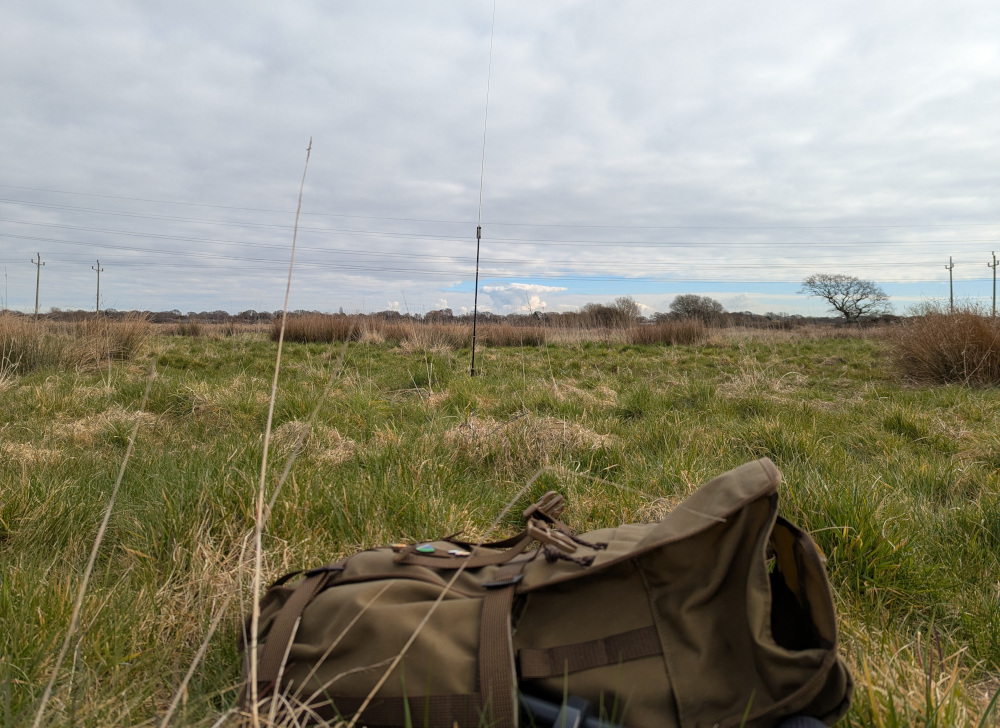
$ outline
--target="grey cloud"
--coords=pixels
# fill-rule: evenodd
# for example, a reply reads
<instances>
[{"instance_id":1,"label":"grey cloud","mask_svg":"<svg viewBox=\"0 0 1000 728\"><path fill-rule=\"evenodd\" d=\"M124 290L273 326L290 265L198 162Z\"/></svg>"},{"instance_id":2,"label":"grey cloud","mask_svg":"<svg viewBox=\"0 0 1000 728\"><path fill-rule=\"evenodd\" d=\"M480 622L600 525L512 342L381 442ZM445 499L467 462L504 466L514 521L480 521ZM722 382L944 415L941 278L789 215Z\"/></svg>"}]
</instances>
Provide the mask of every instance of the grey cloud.
<instances>
[{"instance_id":1,"label":"grey cloud","mask_svg":"<svg viewBox=\"0 0 1000 728\"><path fill-rule=\"evenodd\" d=\"M888 280L926 280L940 275L938 260L957 255L962 277L984 276L980 259L1000 237L1000 93L1000 7L991 1L879 3L846 2L714 4L515 2L498 4L484 186L484 276L496 307L523 307L525 291L499 289L509 281L564 276L579 281L567 290L529 293L553 308L589 297L627 294L636 275L662 280L664 289L687 280L795 280L819 267ZM0 14L0 63L2 184L244 208L248 210L176 206L0 189L1 198L156 216L127 218L63 209L0 204L0 218L74 225L76 230L58 230L0 221L0 260L12 270L11 300L22 307L34 298L26 258L42 250L52 306L89 306L90 266L98 256L107 264L107 292L123 307L279 307L304 146L315 137L303 211L362 217L306 215L294 307L344 308L419 297L429 305L445 296L455 310L471 306L491 3L452 2L425 5L390 3L203 3L139 4L8 3ZM949 228L748 230L761 225L824 225L938 224ZM737 230L585 228L566 225L735 226ZM557 224L512 227L510 221ZM121 247L167 250L155 254Z\"/></svg>"}]
</instances>

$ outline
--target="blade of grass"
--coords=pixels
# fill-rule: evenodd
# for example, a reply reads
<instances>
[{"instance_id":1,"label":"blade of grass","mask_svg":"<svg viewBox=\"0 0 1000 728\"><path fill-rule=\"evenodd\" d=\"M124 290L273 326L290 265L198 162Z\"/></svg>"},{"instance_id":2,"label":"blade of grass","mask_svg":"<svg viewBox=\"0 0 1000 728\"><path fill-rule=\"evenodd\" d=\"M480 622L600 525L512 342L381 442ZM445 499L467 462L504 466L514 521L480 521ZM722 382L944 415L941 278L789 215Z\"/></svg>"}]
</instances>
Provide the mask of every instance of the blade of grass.
<instances>
[{"instance_id":1,"label":"blade of grass","mask_svg":"<svg viewBox=\"0 0 1000 728\"><path fill-rule=\"evenodd\" d=\"M166 728L184 693L198 666L206 653L209 643L228 607L232 599L231 593L226 598L214 617L204 638L188 670L175 693L171 702L160 724L160 728Z\"/></svg>"},{"instance_id":2,"label":"blade of grass","mask_svg":"<svg viewBox=\"0 0 1000 728\"><path fill-rule=\"evenodd\" d=\"M258 635L260 610L258 600L261 584L262 560L262 538L267 460L276 396L284 334L287 323L287 314L294 264L298 228L305 182L313 139L310 138L300 188L294 226L289 268L276 356L275 366L264 436L263 448L255 514L254 565L252 585L252 601L250 647L249 653L250 665L250 697L253 728L259 728L257 669Z\"/></svg>"}]
</instances>

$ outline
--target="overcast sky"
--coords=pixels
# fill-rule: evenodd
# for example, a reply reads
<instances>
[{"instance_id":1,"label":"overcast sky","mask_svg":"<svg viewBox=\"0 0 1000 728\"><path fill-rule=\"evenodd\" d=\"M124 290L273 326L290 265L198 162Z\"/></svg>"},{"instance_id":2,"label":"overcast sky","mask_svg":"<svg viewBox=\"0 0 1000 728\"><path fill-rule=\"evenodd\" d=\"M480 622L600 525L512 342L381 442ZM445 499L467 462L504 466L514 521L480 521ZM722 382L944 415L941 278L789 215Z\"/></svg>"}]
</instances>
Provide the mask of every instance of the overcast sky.
<instances>
[{"instance_id":1,"label":"overcast sky","mask_svg":"<svg viewBox=\"0 0 1000 728\"><path fill-rule=\"evenodd\" d=\"M823 305L796 293L802 278L813 272L846 273L876 280L891 293L898 311L924 298L948 296L948 256L954 258L955 296L988 299L992 290L991 251L1000 252L1000 4L996 0L760 2L497 2L490 71L492 2L87 2L6 0L0 7L0 260L4 268L3 305L32 311L37 270L30 261L41 254L41 309L94 307L97 259L101 259L101 307L196 310L280 309L306 146L314 140L303 200L291 309L424 311L448 306L457 313L472 306L488 76L490 88L483 183L480 306L497 311L573 309L583 303L631 294L650 310L665 310L676 293L705 292L733 310L822 313Z\"/></svg>"}]
</instances>

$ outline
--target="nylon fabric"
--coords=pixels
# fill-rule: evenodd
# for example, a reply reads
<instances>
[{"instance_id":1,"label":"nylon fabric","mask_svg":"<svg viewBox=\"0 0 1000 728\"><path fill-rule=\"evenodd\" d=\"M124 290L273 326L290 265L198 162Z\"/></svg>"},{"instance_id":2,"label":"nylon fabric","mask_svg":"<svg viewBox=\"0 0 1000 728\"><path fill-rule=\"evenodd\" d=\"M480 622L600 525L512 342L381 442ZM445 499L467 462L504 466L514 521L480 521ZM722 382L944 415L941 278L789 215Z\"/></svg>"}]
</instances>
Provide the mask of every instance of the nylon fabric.
<instances>
[{"instance_id":1,"label":"nylon fabric","mask_svg":"<svg viewBox=\"0 0 1000 728\"><path fill-rule=\"evenodd\" d=\"M521 649L517 656L520 674L523 679L532 679L556 677L585 670L663 654L655 627L650 626L611 636L565 646L543 649Z\"/></svg>"},{"instance_id":2,"label":"nylon fabric","mask_svg":"<svg viewBox=\"0 0 1000 728\"><path fill-rule=\"evenodd\" d=\"M569 694L590 702L599 718L632 728L737 728L749 711L747 726L770 728L793 716L811 716L831 726L847 711L854 685L837 651L836 617L823 559L808 534L778 515L779 472L766 457L723 474L705 484L657 523L620 525L562 539L572 531L558 519L562 498L550 492L524 515L547 522L490 545L466 545L452 538L393 548L362 551L333 566L343 571L305 572L298 582L276 583L261 600L259 674L267 687L282 668L281 706L299 705L328 721L353 714L383 675L386 680L358 724L374 726L427 725L433 728L517 728L516 690L558 704ZM385 672L420 624L422 630L390 674ZM535 535L547 544L524 541ZM305 712L294 719L309 722Z\"/></svg>"}]
</instances>

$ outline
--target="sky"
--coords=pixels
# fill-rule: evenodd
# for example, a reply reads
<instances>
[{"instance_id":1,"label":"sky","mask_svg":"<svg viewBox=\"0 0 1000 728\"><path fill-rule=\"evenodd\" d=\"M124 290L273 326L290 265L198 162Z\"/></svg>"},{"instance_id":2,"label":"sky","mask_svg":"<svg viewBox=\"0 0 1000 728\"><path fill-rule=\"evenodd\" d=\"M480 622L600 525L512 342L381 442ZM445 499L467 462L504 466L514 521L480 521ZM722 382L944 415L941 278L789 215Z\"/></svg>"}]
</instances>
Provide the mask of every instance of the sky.
<instances>
[{"instance_id":1,"label":"sky","mask_svg":"<svg viewBox=\"0 0 1000 728\"><path fill-rule=\"evenodd\" d=\"M814 273L841 273L874 280L889 292L896 310L949 297L949 259L956 300L991 303L993 251L1000 252L1000 4L993 0L674 2L479 1L429 2L88 2L8 0L0 6L0 251L2 307L31 312L38 288L40 310L95 308L99 259L101 308L193 311L282 309L293 238L297 244L289 310L425 312L434 309L471 310L476 293L476 227L481 224L478 306L500 313L568 310L630 294L648 312L665 311L678 293L710 294L730 310L825 315L823 302L798 293L803 278ZM305 173L297 235L294 214Z\"/></svg>"}]
</instances>

